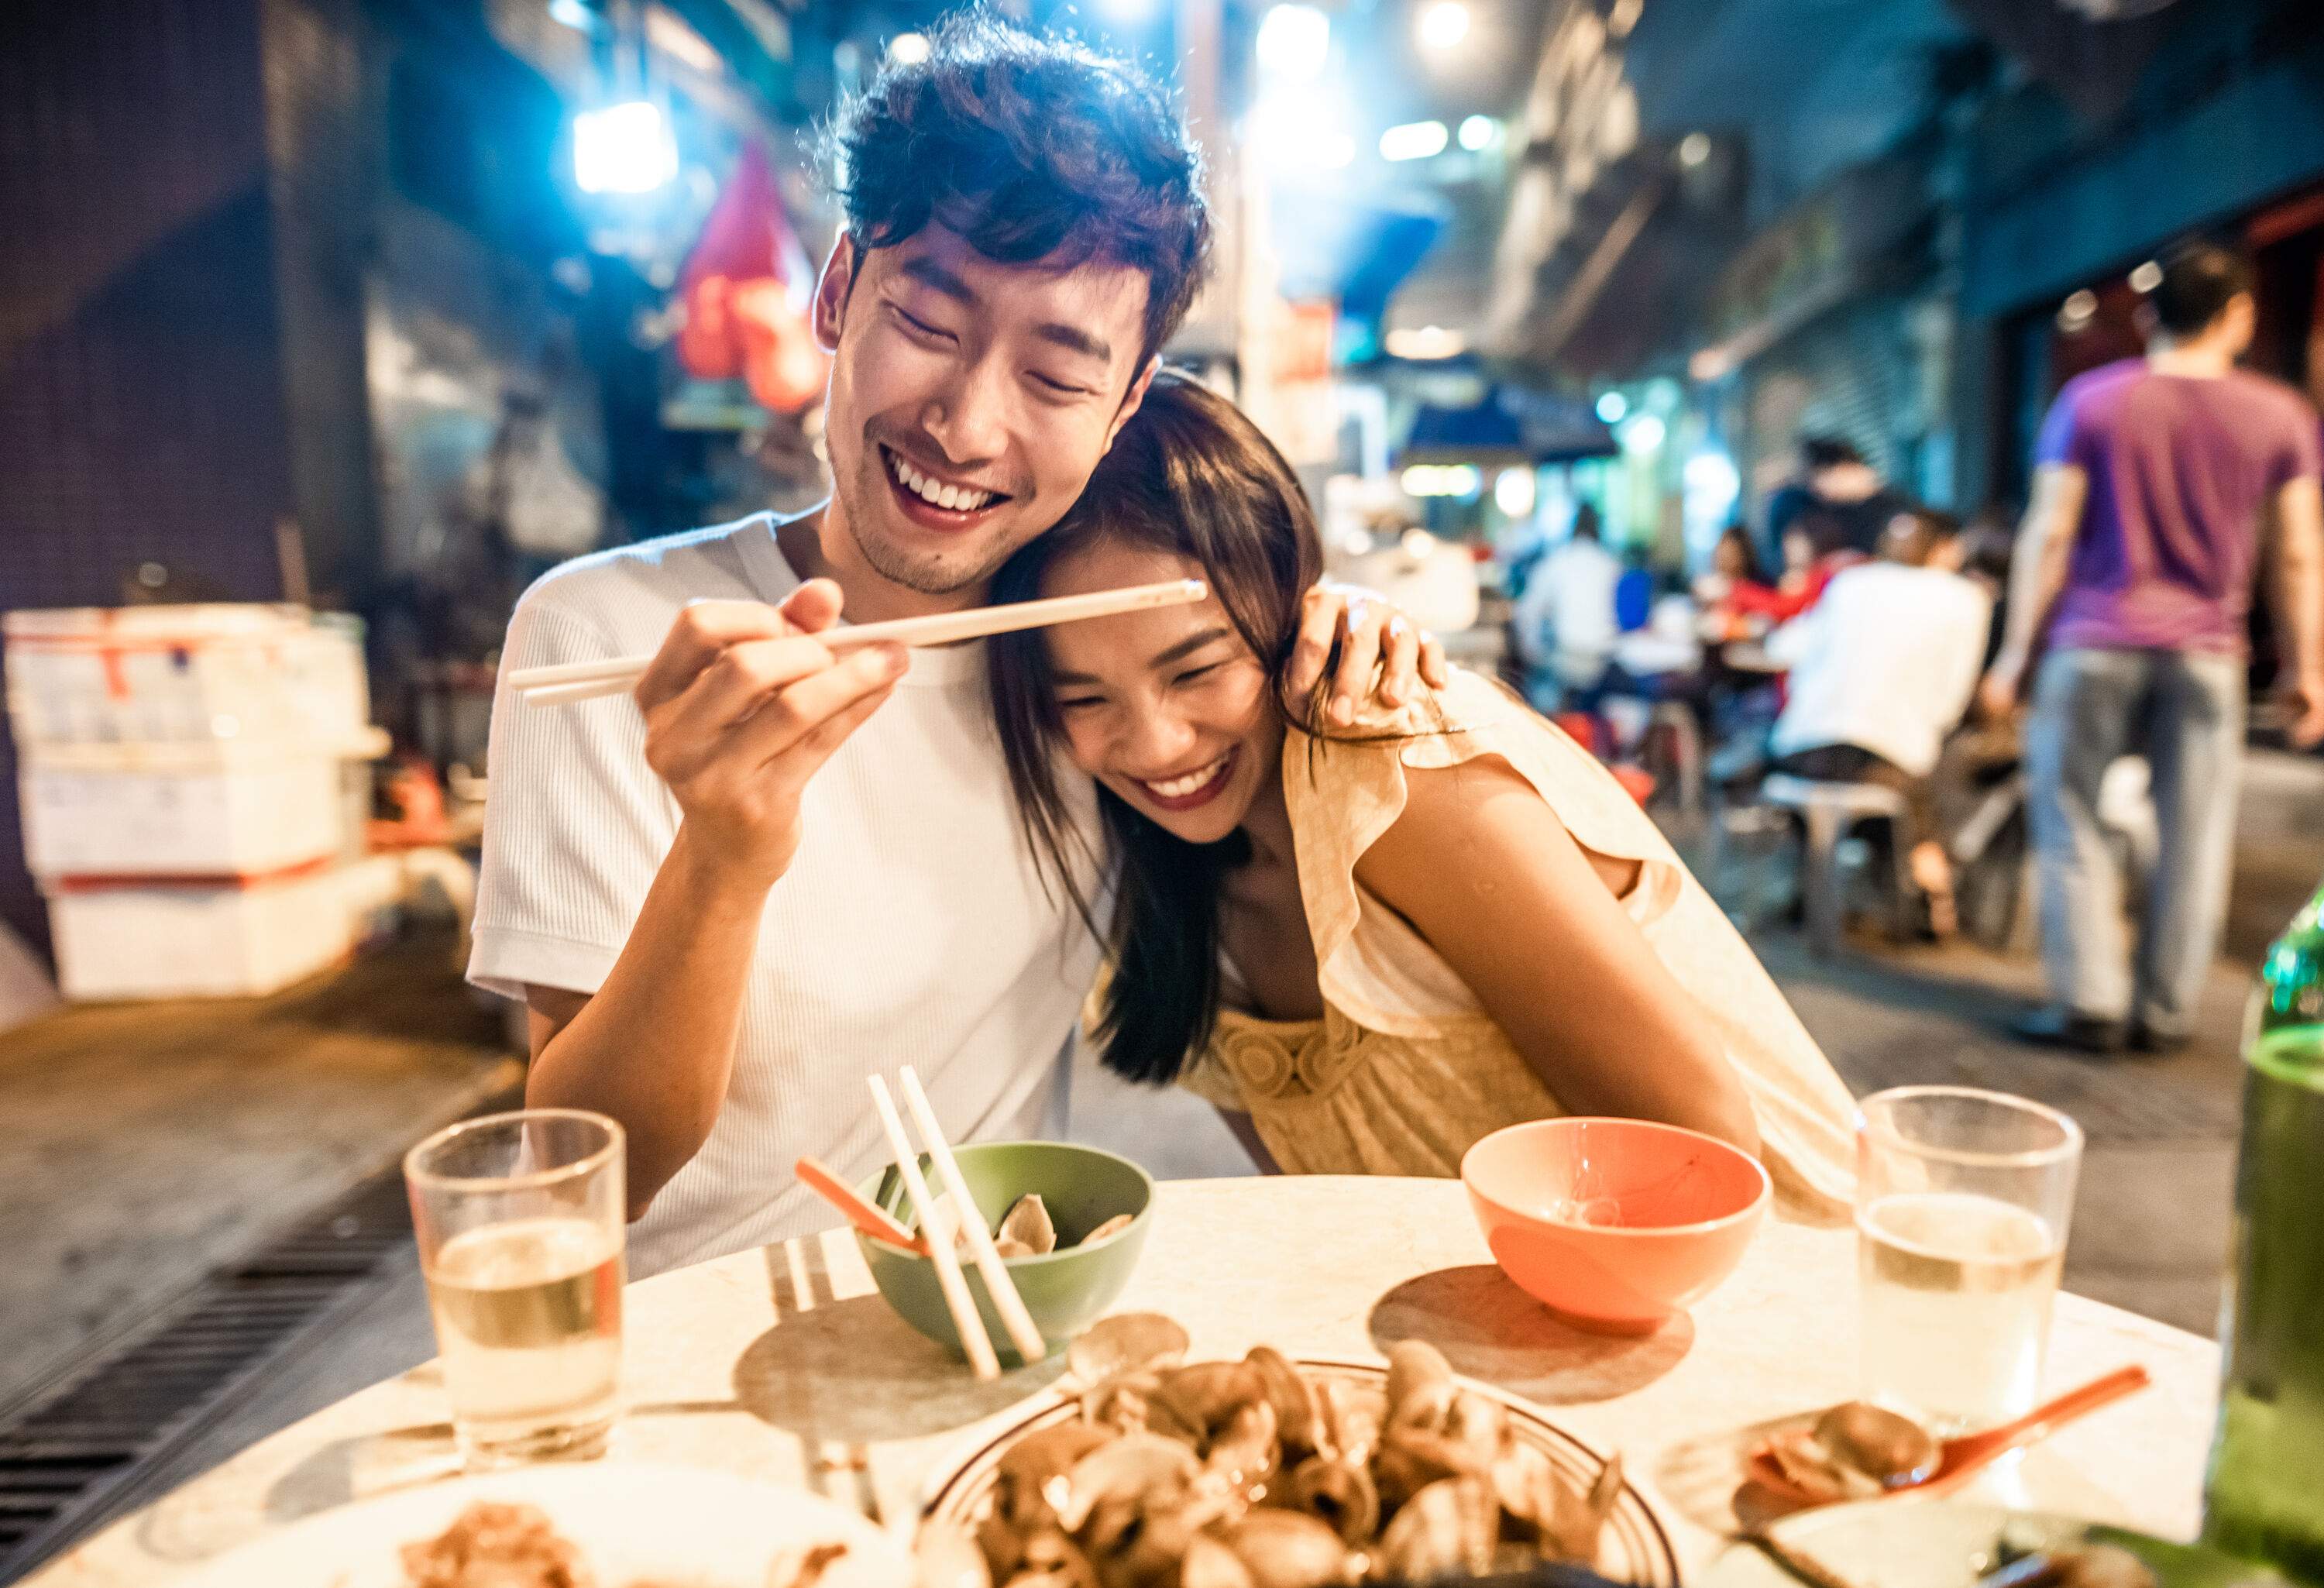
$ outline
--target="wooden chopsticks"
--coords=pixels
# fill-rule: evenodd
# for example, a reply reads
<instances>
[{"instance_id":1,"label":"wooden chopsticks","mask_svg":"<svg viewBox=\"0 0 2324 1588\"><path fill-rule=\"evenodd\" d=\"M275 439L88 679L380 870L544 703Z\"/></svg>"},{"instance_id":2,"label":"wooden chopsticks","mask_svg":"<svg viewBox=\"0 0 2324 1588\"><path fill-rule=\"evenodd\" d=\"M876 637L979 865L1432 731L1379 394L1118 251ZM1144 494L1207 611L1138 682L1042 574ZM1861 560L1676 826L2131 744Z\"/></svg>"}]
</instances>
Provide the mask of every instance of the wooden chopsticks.
<instances>
[{"instance_id":1,"label":"wooden chopsticks","mask_svg":"<svg viewBox=\"0 0 2324 1588\"><path fill-rule=\"evenodd\" d=\"M1024 1364L1030 1365L1047 1356L1047 1345L1025 1306L955 1159L913 1067L906 1065L899 1074L907 1105L927 1144L929 1152L951 1197L987 1290Z\"/></svg>"},{"instance_id":2,"label":"wooden chopsticks","mask_svg":"<svg viewBox=\"0 0 2324 1588\"><path fill-rule=\"evenodd\" d=\"M930 1216L934 1200L883 1079L876 1075L868 1077L874 1105L896 1157L896 1164L918 1214L926 1244L934 1261L941 1289L958 1332L965 1355L976 1377L987 1380L996 1378L1000 1371L996 1354L960 1269L950 1234Z\"/></svg>"},{"instance_id":3,"label":"wooden chopsticks","mask_svg":"<svg viewBox=\"0 0 2324 1588\"><path fill-rule=\"evenodd\" d=\"M891 1096L881 1076L867 1077L874 1105L918 1218L919 1234L936 1271L939 1284L973 1371L981 1379L997 1378L1000 1369L994 1347L961 1269L951 1233L932 1217L934 1198ZM954 1213L997 1311L1023 1363L1036 1362L1047 1355L1047 1346L1028 1312L982 1220L914 1070L906 1066L899 1076L908 1105L927 1144L928 1155L954 1203Z\"/></svg>"},{"instance_id":4,"label":"wooden chopsticks","mask_svg":"<svg viewBox=\"0 0 2324 1588\"><path fill-rule=\"evenodd\" d=\"M1020 602L957 613L834 628L810 635L834 653L881 642L908 646L934 646L1022 630L1203 600L1209 593L1203 580L1183 579L1074 596ZM628 692L654 660L650 654L595 660L515 669L505 681L531 705L541 706L567 704Z\"/></svg>"}]
</instances>

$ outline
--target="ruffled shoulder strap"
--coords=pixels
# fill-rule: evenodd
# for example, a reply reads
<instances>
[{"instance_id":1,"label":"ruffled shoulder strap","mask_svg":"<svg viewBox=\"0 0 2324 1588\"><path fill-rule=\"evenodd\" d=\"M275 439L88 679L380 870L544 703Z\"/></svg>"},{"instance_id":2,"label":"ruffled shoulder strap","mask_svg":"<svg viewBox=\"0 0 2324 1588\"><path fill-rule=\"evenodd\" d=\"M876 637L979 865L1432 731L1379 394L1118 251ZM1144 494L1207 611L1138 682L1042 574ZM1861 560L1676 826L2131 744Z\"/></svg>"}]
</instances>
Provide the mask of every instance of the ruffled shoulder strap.
<instances>
[{"instance_id":1,"label":"ruffled shoulder strap","mask_svg":"<svg viewBox=\"0 0 2324 1588\"><path fill-rule=\"evenodd\" d=\"M1536 789L1583 848L1638 865L1640 877L1622 903L1678 980L1705 1004L1753 1103L1771 1166L1800 1210L1829 1214L1853 1193L1852 1097L1747 945L1627 789L1584 748L1491 681L1460 669L1446 690L1394 713L1373 712L1327 736L1286 734L1281 771L1323 998L1363 1026L1402 1036L1445 1035L1488 1019L1465 984L1407 922L1360 887L1356 863L1406 808L1408 769L1448 769L1487 755L1500 757Z\"/></svg>"},{"instance_id":2,"label":"ruffled shoulder strap","mask_svg":"<svg viewBox=\"0 0 2324 1588\"><path fill-rule=\"evenodd\" d=\"M1329 735L1286 734L1282 770L1302 891L1324 999L1367 1026L1401 1035L1428 1035L1483 1016L1471 992L1408 924L1363 889L1354 874L1359 861L1402 813L1408 799L1407 769L1451 768L1488 754L1502 757L1537 789L1584 847L1639 863L1643 874L1625 905L1643 926L1668 909L1683 882L1683 872L1648 820L1599 763L1549 724L1484 679L1457 669L1451 685L1432 698L1393 712L1374 711Z\"/></svg>"}]
</instances>

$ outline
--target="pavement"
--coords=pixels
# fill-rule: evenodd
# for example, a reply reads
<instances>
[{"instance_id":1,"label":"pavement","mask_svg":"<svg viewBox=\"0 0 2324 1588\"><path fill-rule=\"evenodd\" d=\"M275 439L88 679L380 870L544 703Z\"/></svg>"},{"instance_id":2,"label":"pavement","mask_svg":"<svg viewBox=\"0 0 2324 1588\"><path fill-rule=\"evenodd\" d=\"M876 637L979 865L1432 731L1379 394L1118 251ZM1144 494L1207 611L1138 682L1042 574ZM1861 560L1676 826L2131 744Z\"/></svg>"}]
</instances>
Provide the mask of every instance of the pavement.
<instances>
[{"instance_id":1,"label":"pavement","mask_svg":"<svg viewBox=\"0 0 2324 1588\"><path fill-rule=\"evenodd\" d=\"M51 1319L36 1356L53 1371L60 1346L119 1326L272 1223L290 1223L392 1157L448 1109L456 1113L510 1078L492 1030L446 967L410 980L408 962L392 1008L312 988L281 1013L240 1012L309 1038L318 1057L294 1066L295 1042L263 1044L264 1063L241 1062L232 1020L182 1039L118 1011L70 1011L0 1039L0 1113L32 1122L0 1138L0 1181L13 1189L0 1228L12 1260L1 1301L14 1325L27 1304ZM2004 1036L2000 1022L2040 991L2031 957L1959 946L1902 948L1858 938L1831 961L1816 959L1789 928L1756 928L1751 940L1844 1077L1858 1094L1901 1082L1956 1081L2034 1095L2073 1113L2089 1134L2065 1273L2070 1288L2204 1334L2213 1333L2227 1236L2241 1072L2236 1048L2241 1003L2257 952L2311 891L2324 845L2324 762L2276 757L2246 781L2235 912L2191 1047L2168 1058L2086 1059L2030 1048ZM187 1476L252 1440L432 1353L417 1267L406 1259L386 1263L333 1316L327 1337L298 1341L267 1386L172 1460ZM1133 1155L1162 1178L1248 1174L1249 1160L1206 1105L1186 1094L1129 1086L1084 1062L1074 1081L1074 1135ZM164 1092L129 1113L88 1100L150 1085L155 1072L170 1078ZM31 1117L16 1113L10 1087L47 1099ZM417 1044L417 1066L381 1057L400 1039ZM15 1198L24 1186L47 1188L40 1207ZM331 1046L369 1027L371 1047ZM172 1020L223 1019L179 1010Z\"/></svg>"},{"instance_id":2,"label":"pavement","mask_svg":"<svg viewBox=\"0 0 2324 1588\"><path fill-rule=\"evenodd\" d=\"M0 1186L1 1316L8 1321L9 1351L0 1354L0 1409L109 1345L213 1270L235 1261L393 1163L410 1141L521 1085L521 1065L500 1046L501 1021L458 984L448 934L410 938L270 998L71 1006L0 1036Z\"/></svg>"}]
</instances>

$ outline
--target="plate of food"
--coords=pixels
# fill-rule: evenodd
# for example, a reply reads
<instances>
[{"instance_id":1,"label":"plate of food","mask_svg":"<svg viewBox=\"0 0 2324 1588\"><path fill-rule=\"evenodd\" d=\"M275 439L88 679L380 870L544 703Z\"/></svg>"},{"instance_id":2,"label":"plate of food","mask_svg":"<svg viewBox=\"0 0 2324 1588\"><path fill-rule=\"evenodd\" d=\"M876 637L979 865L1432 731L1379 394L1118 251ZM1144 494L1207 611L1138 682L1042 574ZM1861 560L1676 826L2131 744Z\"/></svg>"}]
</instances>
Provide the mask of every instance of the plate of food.
<instances>
[{"instance_id":1,"label":"plate of food","mask_svg":"<svg viewBox=\"0 0 2324 1588\"><path fill-rule=\"evenodd\" d=\"M387 1493L326 1511L248 1543L176 1580L176 1588L891 1588L909 1581L910 1564L899 1546L862 1516L802 1490L752 1482L711 1470L611 1462L468 1476Z\"/></svg>"},{"instance_id":2,"label":"plate of food","mask_svg":"<svg viewBox=\"0 0 2324 1588\"><path fill-rule=\"evenodd\" d=\"M1795 1514L1766 1528L1769 1546L1738 1543L1720 1556L1703 1580L1704 1588L1797 1588L1803 1579L1831 1588L2285 1588L2282 1580L2268 1570L2199 1546L2173 1543L2136 1532L2047 1513L2020 1511L1959 1500L1887 1499L1837 1505Z\"/></svg>"},{"instance_id":3,"label":"plate of food","mask_svg":"<svg viewBox=\"0 0 2324 1588\"><path fill-rule=\"evenodd\" d=\"M1100 1320L1068 1346L1070 1377L1053 1396L939 1479L927 1500L919 1542L923 1583L945 1588L1305 1588L1388 1578L1416 1582L1516 1571L1547 1561L1582 1565L1620 1582L1660 1588L1680 1575L1668 1537L1619 1465L1516 1401L1456 1378L1440 1353L1418 1341L1397 1344L1385 1366L1288 1356L1261 1345L1237 1362L1188 1362L1185 1331L1159 1315L1132 1314Z\"/></svg>"}]
</instances>

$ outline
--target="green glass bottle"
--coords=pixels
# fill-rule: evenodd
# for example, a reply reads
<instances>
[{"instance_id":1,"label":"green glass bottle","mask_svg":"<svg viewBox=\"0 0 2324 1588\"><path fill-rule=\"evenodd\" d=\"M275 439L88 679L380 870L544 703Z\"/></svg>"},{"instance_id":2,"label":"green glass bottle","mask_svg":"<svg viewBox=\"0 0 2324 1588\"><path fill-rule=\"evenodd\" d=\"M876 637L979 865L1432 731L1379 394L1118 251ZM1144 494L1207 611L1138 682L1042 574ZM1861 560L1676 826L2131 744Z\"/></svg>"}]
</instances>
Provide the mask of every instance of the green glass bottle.
<instances>
[{"instance_id":1,"label":"green glass bottle","mask_svg":"<svg viewBox=\"0 0 2324 1588\"><path fill-rule=\"evenodd\" d=\"M2236 1183L2234 1264L2222 1317L2223 1377L2221 1403L2206 1491L2205 1539L2229 1552L2270 1564L2300 1581L2324 1585L2324 890L2320 890L2266 954L2246 1016L2246 1085Z\"/></svg>"}]
</instances>

